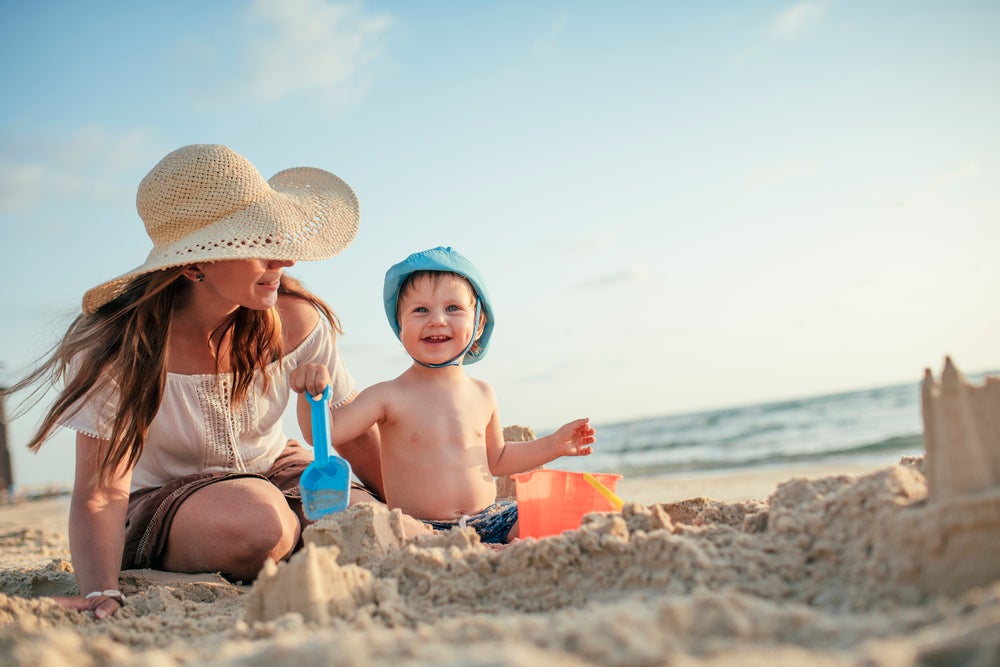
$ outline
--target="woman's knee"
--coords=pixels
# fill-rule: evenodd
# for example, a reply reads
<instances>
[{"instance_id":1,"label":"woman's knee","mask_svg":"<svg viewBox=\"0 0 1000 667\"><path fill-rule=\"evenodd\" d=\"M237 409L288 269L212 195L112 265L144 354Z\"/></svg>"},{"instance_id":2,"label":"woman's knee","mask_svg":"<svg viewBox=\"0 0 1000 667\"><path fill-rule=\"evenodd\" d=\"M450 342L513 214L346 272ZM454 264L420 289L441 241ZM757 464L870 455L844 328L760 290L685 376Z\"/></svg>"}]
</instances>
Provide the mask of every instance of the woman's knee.
<instances>
[{"instance_id":1,"label":"woman's knee","mask_svg":"<svg viewBox=\"0 0 1000 667\"><path fill-rule=\"evenodd\" d=\"M219 571L231 579L249 581L254 580L267 560L280 561L289 557L298 545L301 530L298 518L286 505L257 504L244 507L242 520L225 523L216 540L223 543L219 549Z\"/></svg>"},{"instance_id":2,"label":"woman's knee","mask_svg":"<svg viewBox=\"0 0 1000 667\"><path fill-rule=\"evenodd\" d=\"M245 556L248 560L257 561L262 565L266 557L276 561L287 558L299 542L301 527L297 516L283 500L276 503L259 502L245 507L242 521L231 524L229 536L233 544L241 546L245 551Z\"/></svg>"},{"instance_id":3,"label":"woman's knee","mask_svg":"<svg viewBox=\"0 0 1000 667\"><path fill-rule=\"evenodd\" d=\"M278 561L288 557L298 545L301 529L299 519L278 489L260 480L236 480L235 482L214 484L193 495L181 506L172 525L165 562L169 569L184 571L220 571L228 576L244 580L253 580L267 559Z\"/></svg>"}]
</instances>

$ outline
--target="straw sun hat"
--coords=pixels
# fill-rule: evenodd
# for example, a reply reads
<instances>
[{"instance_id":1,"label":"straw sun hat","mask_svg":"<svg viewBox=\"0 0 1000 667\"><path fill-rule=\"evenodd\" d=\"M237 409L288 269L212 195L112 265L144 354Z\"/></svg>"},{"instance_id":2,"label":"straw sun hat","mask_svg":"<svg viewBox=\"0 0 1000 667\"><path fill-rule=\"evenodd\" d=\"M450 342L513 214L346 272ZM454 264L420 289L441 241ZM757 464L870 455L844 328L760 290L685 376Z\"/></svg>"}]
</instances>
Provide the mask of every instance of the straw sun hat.
<instances>
[{"instance_id":1,"label":"straw sun hat","mask_svg":"<svg viewBox=\"0 0 1000 667\"><path fill-rule=\"evenodd\" d=\"M139 184L136 205L153 245L145 262L137 268L87 291L83 298L83 311L90 314L122 293L134 277L162 269L200 262L241 259L316 260L334 257L352 242L358 230L359 203L352 189L338 177L321 169L301 167L284 170L266 181L248 160L223 145L191 145L175 150L162 159Z\"/></svg>"}]
</instances>

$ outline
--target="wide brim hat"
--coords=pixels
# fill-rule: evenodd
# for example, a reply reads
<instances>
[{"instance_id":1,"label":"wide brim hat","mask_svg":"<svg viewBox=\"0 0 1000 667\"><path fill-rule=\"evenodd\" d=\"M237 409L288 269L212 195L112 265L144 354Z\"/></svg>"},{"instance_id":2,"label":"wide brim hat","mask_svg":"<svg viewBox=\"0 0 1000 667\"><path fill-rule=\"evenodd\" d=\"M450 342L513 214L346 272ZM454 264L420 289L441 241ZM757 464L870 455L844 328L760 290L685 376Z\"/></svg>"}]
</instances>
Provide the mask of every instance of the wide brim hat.
<instances>
[{"instance_id":1,"label":"wide brim hat","mask_svg":"<svg viewBox=\"0 0 1000 667\"><path fill-rule=\"evenodd\" d=\"M154 245L144 264L85 292L82 305L84 313L92 313L121 294L135 277L158 270L200 262L245 259L295 260L321 260L337 255L353 241L358 231L359 203L354 191L340 178L322 169L303 167L285 169L266 181L248 160L224 145L201 144L182 147L165 156L144 178L137 189L136 208Z\"/></svg>"},{"instance_id":2,"label":"wide brim hat","mask_svg":"<svg viewBox=\"0 0 1000 667\"><path fill-rule=\"evenodd\" d=\"M482 333L478 340L480 349L466 353L463 363L468 364L475 363L485 355L494 326L494 311L485 281L480 273L470 261L452 248L440 246L435 248L412 254L402 261L390 267L385 276L383 292L384 307L387 318L396 337L400 339L401 329L398 319L397 310L400 289L409 275L419 271L448 272L460 275L471 283L479 299L482 310L485 315L485 322Z\"/></svg>"}]
</instances>

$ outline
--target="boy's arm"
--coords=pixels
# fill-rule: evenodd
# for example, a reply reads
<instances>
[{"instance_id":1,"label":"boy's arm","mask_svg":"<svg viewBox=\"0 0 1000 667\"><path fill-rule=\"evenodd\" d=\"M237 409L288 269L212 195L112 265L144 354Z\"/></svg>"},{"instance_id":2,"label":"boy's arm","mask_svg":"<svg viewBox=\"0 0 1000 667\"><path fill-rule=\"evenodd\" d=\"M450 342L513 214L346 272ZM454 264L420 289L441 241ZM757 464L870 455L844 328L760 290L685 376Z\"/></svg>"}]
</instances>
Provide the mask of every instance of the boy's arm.
<instances>
[{"instance_id":1,"label":"boy's arm","mask_svg":"<svg viewBox=\"0 0 1000 667\"><path fill-rule=\"evenodd\" d=\"M382 402L379 397L384 387L380 385L375 385L358 394L346 404L335 410L331 416L331 444L335 447L360 437L383 419ZM328 370L323 364L303 364L292 371L289 382L291 389L299 394L297 398L296 414L301 432L309 444L313 444L312 431L312 408L307 394L318 397L331 381Z\"/></svg>"},{"instance_id":2,"label":"boy's arm","mask_svg":"<svg viewBox=\"0 0 1000 667\"><path fill-rule=\"evenodd\" d=\"M352 471L368 490L375 492L377 498L381 499L385 497L381 471L380 431L377 427L373 426L360 436L352 440L338 444L335 448L338 454L349 461Z\"/></svg>"},{"instance_id":3,"label":"boy's arm","mask_svg":"<svg viewBox=\"0 0 1000 667\"><path fill-rule=\"evenodd\" d=\"M377 498L385 498L381 472L380 434L373 421L366 429L363 424L371 419L365 412L364 405L358 403L369 390L359 393L350 402L332 411L331 418L331 443L338 455L344 458L350 463L351 469L365 487L374 492ZM313 444L312 436L311 415L312 408L304 393L299 396L297 406L297 415L301 432L308 443Z\"/></svg>"},{"instance_id":4,"label":"boy's arm","mask_svg":"<svg viewBox=\"0 0 1000 667\"><path fill-rule=\"evenodd\" d=\"M354 400L332 411L330 433L331 444L335 447L349 442L361 436L367 432L374 426L384 421L385 416L381 396L381 385L374 385L358 394Z\"/></svg>"},{"instance_id":5,"label":"boy's arm","mask_svg":"<svg viewBox=\"0 0 1000 667\"><path fill-rule=\"evenodd\" d=\"M373 404L375 393L372 388L361 393L353 395L347 403L334 411L340 417L335 419L331 414L331 430L332 444L339 455L349 461L353 472L363 484L380 498L384 497L381 468L380 433L374 424L381 418L368 416L364 404ZM296 407L296 417L304 438L312 445L312 406L305 394L320 395L331 381L328 368L321 364L303 364L291 372L290 387L299 394ZM360 402L361 406L352 408L357 424L352 427L350 414L344 419L346 407L355 406ZM360 424L371 419L366 428ZM358 432L349 437L348 430ZM359 400L365 395L364 401Z\"/></svg>"},{"instance_id":6,"label":"boy's arm","mask_svg":"<svg viewBox=\"0 0 1000 667\"><path fill-rule=\"evenodd\" d=\"M371 387L356 395L350 402L332 411L331 416L331 445L337 447L363 435L382 420L381 404L371 396ZM312 407L305 391L298 396L296 410L297 418L301 433L309 444L313 445L312 428Z\"/></svg>"},{"instance_id":7,"label":"boy's arm","mask_svg":"<svg viewBox=\"0 0 1000 667\"><path fill-rule=\"evenodd\" d=\"M527 471L564 456L587 456L593 451L591 446L596 440L595 431L589 424L589 418L581 418L565 424L552 434L532 441L504 443L498 448L498 454L495 460L491 458L490 472L495 476L502 476Z\"/></svg>"}]
</instances>

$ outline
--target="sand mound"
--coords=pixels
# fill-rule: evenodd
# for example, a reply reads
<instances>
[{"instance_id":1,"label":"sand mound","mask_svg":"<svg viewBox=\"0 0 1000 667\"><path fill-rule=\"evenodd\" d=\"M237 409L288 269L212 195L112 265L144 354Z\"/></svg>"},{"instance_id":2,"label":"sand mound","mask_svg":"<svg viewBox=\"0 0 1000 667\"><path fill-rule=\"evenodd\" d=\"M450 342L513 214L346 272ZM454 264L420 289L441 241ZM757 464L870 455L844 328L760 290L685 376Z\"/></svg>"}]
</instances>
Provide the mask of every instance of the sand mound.
<instances>
[{"instance_id":1,"label":"sand mound","mask_svg":"<svg viewBox=\"0 0 1000 667\"><path fill-rule=\"evenodd\" d=\"M768 509L721 505L712 509L725 521L711 522L705 509L693 513L689 507L627 505L620 514L592 514L580 530L541 540L525 539L500 551L483 547L472 529L456 530L391 545L371 541L372 550L348 559L338 547L341 537L380 531L395 519L385 508L364 505L326 519L306 531L307 548L286 563L267 569L254 585L247 604L248 621L267 621L291 610L314 622L374 616L395 624L412 625L462 614L528 613L575 607L599 600L610 601L626 595L689 595L697 591L737 591L774 603L796 602L829 612L882 610L903 604L922 604L939 591L923 589L912 573L919 566L900 558L895 544L885 540L909 514L920 515L927 489L921 474L909 468L893 467L866 477L791 481L778 487ZM319 598L325 594L330 600L324 611Z\"/></svg>"}]
</instances>

